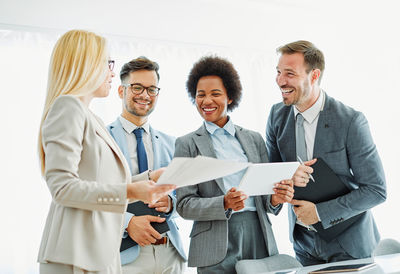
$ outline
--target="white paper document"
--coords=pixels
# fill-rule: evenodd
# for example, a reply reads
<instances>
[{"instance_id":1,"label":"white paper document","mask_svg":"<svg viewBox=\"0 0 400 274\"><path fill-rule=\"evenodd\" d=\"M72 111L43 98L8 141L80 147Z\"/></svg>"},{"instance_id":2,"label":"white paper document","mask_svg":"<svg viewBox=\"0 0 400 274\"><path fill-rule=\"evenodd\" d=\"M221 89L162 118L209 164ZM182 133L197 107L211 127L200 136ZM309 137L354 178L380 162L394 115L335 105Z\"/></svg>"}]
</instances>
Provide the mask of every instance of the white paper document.
<instances>
[{"instance_id":1,"label":"white paper document","mask_svg":"<svg viewBox=\"0 0 400 274\"><path fill-rule=\"evenodd\" d=\"M281 162L277 163L263 163L251 164L248 168L241 181L238 187L238 189L243 191L246 195L252 196L257 195L274 194L273 187L274 189L274 184L279 182L285 179L291 179L300 164L299 162Z\"/></svg>"},{"instance_id":2,"label":"white paper document","mask_svg":"<svg viewBox=\"0 0 400 274\"><path fill-rule=\"evenodd\" d=\"M198 156L194 158L179 157L173 158L167 168L157 181L157 184L174 184L178 187L197 184L229 175L244 169L252 163L247 163L224 160L202 156Z\"/></svg>"}]
</instances>

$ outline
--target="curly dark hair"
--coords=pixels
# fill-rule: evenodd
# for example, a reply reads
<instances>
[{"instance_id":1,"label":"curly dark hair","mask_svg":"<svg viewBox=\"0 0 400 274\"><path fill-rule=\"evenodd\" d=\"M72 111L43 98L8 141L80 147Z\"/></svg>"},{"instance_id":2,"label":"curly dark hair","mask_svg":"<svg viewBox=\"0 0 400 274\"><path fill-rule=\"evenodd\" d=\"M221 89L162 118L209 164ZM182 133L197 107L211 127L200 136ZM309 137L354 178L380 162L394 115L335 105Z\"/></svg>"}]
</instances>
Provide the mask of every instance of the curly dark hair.
<instances>
[{"instance_id":1,"label":"curly dark hair","mask_svg":"<svg viewBox=\"0 0 400 274\"><path fill-rule=\"evenodd\" d=\"M231 111L238 106L241 99L242 93L242 87L239 76L236 70L233 66L228 60L215 56L204 56L199 61L194 64L189 74L186 84L186 88L189 96L192 102L195 103L196 94L197 86L199 79L204 76L217 76L221 78L224 86L227 91L227 95L230 100L232 100L232 103L228 105L228 111Z\"/></svg>"}]
</instances>

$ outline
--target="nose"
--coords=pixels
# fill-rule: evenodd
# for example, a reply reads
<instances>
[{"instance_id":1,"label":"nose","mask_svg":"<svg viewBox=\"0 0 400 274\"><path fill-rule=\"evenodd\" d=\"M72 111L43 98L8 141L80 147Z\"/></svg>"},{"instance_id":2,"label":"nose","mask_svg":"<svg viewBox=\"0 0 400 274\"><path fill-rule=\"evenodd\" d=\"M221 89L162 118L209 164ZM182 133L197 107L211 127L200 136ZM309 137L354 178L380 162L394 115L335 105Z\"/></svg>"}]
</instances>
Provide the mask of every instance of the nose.
<instances>
[{"instance_id":1,"label":"nose","mask_svg":"<svg viewBox=\"0 0 400 274\"><path fill-rule=\"evenodd\" d=\"M207 104L212 103L212 97L207 95L206 95L203 100L203 104Z\"/></svg>"},{"instance_id":2,"label":"nose","mask_svg":"<svg viewBox=\"0 0 400 274\"><path fill-rule=\"evenodd\" d=\"M286 84L286 80L285 77L284 77L280 74L279 73L276 77L276 82L280 87Z\"/></svg>"}]
</instances>

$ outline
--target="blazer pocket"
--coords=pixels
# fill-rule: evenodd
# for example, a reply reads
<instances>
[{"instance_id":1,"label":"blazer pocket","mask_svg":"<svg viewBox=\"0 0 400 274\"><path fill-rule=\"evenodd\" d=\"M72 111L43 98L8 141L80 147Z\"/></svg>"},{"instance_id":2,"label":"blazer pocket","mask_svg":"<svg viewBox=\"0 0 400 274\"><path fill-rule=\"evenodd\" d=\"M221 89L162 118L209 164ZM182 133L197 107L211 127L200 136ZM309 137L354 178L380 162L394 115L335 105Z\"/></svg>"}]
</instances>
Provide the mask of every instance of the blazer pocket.
<instances>
[{"instance_id":1,"label":"blazer pocket","mask_svg":"<svg viewBox=\"0 0 400 274\"><path fill-rule=\"evenodd\" d=\"M196 221L193 226L192 230L189 236L190 238L194 237L199 234L206 231L210 230L212 225L211 221Z\"/></svg>"}]
</instances>

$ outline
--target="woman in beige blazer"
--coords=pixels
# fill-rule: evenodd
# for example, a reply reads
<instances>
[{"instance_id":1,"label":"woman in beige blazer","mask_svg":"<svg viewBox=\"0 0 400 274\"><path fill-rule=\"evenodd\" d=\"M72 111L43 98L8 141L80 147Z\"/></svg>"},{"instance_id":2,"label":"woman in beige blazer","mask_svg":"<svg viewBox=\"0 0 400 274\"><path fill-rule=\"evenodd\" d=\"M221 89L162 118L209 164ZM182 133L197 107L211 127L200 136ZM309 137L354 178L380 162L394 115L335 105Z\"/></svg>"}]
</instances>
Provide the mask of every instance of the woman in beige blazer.
<instances>
[{"instance_id":1,"label":"woman in beige blazer","mask_svg":"<svg viewBox=\"0 0 400 274\"><path fill-rule=\"evenodd\" d=\"M132 178L124 156L113 139L108 133L100 119L87 108L94 97L106 97L109 93L114 62L109 60L105 39L91 32L76 30L65 33L58 41L53 51L50 64L47 93L39 135L39 153L42 171L52 196L52 200L43 235L39 252L40 273L120 273L119 247L123 231L123 215L126 210L128 199L138 199L147 202L153 202L173 189L173 185L157 186L150 179L157 180L161 171L140 174ZM132 184L131 181L143 180Z\"/></svg>"}]
</instances>

